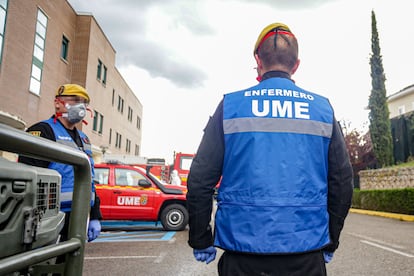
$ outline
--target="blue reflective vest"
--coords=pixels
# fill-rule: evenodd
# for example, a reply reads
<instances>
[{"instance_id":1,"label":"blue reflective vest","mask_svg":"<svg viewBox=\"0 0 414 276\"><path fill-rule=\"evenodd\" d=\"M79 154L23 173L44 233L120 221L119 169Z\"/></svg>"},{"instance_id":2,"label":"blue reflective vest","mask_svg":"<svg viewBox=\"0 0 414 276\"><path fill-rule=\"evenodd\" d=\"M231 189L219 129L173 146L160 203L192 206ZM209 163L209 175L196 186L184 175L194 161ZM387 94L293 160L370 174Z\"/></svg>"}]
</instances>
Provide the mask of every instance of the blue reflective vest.
<instances>
[{"instance_id":1,"label":"blue reflective vest","mask_svg":"<svg viewBox=\"0 0 414 276\"><path fill-rule=\"evenodd\" d=\"M72 198L74 185L74 173L73 166L61 163L51 162L48 167L55 170L59 172L62 178L61 183L61 193L60 197L61 203L61 209L63 212L67 212L71 211ZM44 121L44 122L50 125L55 134L56 142L77 149L81 150L75 142L61 123L55 121L53 117ZM81 131L77 130L79 134L82 141L83 147L83 151L88 155L91 165L91 175L93 181L94 175L94 162L92 156L92 152L91 145L87 136ZM92 180L91 184L92 186L91 203L92 207L94 203L95 193L95 187Z\"/></svg>"},{"instance_id":2,"label":"blue reflective vest","mask_svg":"<svg viewBox=\"0 0 414 276\"><path fill-rule=\"evenodd\" d=\"M328 151L333 125L333 109L326 98L299 88L291 80L283 78L270 78L249 89L225 95L223 102L223 123L225 150L222 179L218 196L218 206L215 222L215 245L226 250L260 254L280 254L304 252L320 249L330 242L327 202Z\"/></svg>"}]
</instances>

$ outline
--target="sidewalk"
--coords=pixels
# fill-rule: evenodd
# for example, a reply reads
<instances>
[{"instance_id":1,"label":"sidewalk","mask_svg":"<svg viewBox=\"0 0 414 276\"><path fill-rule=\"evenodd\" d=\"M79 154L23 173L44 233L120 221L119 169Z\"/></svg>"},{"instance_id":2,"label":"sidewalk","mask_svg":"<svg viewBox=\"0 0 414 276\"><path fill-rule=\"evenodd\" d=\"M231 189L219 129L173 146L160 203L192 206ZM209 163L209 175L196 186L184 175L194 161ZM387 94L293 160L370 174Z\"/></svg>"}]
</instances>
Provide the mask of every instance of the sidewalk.
<instances>
[{"instance_id":1,"label":"sidewalk","mask_svg":"<svg viewBox=\"0 0 414 276\"><path fill-rule=\"evenodd\" d=\"M367 210L351 208L350 211L352 213L364 214L369 215L379 216L389 218L397 219L403 221L405 221L414 222L414 215L410 215L393 213L384 212Z\"/></svg>"}]
</instances>

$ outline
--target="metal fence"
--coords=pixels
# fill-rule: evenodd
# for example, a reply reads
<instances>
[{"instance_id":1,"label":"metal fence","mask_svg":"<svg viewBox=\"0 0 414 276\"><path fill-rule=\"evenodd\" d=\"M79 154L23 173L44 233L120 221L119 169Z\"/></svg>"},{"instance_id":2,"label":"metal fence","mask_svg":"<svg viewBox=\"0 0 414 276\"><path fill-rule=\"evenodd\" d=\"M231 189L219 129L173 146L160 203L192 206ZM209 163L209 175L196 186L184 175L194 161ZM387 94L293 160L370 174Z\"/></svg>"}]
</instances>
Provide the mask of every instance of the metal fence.
<instances>
[{"instance_id":1,"label":"metal fence","mask_svg":"<svg viewBox=\"0 0 414 276\"><path fill-rule=\"evenodd\" d=\"M393 142L393 151L395 163L400 163L407 162L409 159L414 157L414 112L411 112L391 119L391 127Z\"/></svg>"}]
</instances>

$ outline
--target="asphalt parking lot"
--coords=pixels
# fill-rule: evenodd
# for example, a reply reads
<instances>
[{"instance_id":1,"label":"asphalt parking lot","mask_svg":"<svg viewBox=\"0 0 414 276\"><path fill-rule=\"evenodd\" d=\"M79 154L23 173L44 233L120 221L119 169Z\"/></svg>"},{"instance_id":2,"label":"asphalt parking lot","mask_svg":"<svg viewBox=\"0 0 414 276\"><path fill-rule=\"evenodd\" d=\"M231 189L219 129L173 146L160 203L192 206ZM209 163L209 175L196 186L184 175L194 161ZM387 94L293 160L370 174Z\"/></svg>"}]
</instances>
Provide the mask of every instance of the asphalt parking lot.
<instances>
[{"instance_id":1,"label":"asphalt parking lot","mask_svg":"<svg viewBox=\"0 0 414 276\"><path fill-rule=\"evenodd\" d=\"M162 230L160 225L144 223L133 225L105 227L101 237L86 246L83 274L88 276L103 275L163 275L186 276L198 275L202 276L217 275L217 264L222 252L218 250L217 259L208 265L195 261L191 249L187 244L188 230L178 232ZM413 215L405 219L385 217L387 214L363 214L352 212L347 219L341 236L340 247L335 253L333 261L327 265L328 276L342 276L357 275L368 276L372 275L381 276L414 276L414 268L412 264L414 257L414 219Z\"/></svg>"}]
</instances>

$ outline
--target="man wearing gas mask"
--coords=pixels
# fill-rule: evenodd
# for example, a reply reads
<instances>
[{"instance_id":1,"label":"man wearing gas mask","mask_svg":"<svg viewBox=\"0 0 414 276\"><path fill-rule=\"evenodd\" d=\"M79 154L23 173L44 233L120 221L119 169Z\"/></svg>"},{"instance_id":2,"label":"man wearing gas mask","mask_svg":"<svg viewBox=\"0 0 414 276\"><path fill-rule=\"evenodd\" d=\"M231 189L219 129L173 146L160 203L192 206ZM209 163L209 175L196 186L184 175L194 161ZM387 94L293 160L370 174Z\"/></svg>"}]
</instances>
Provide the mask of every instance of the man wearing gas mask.
<instances>
[{"instance_id":1,"label":"man wearing gas mask","mask_svg":"<svg viewBox=\"0 0 414 276\"><path fill-rule=\"evenodd\" d=\"M84 118L88 109L90 98L85 88L76 84L66 84L61 86L57 89L54 101L55 113L51 118L37 123L28 128L27 131L33 135L42 137L80 150L86 153L90 159L92 179L94 178L94 173L91 144L88 138L83 132L76 128L76 125L81 122L85 123ZM67 240L68 231L72 200L72 196L74 185L74 177L73 166L65 164L41 160L20 156L19 162L35 166L53 169L59 172L62 176L61 197L61 210L66 213L64 227L61 233L61 241ZM101 220L100 204L100 200L95 194L95 188L92 180L91 208L87 237L89 242L97 238L101 230L100 218Z\"/></svg>"}]
</instances>

